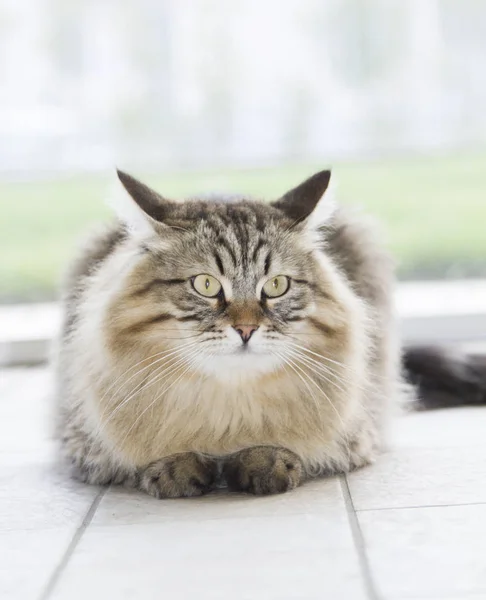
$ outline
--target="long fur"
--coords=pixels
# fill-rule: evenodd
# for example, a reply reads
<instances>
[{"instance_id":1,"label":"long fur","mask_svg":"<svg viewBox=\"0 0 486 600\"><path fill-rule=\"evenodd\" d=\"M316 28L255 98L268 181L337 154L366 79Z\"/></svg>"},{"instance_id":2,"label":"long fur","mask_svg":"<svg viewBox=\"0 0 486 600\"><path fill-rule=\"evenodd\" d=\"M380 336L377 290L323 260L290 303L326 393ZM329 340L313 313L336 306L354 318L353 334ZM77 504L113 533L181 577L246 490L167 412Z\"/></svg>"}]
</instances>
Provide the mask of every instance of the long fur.
<instances>
[{"instance_id":1,"label":"long fur","mask_svg":"<svg viewBox=\"0 0 486 600\"><path fill-rule=\"evenodd\" d=\"M411 383L417 387L417 407L423 409L429 409L453 407L468 405L480 405L486 403L486 357L478 355L469 355L447 348L429 346L407 348L404 352L404 367L405 373Z\"/></svg>"},{"instance_id":2,"label":"long fur","mask_svg":"<svg viewBox=\"0 0 486 600\"><path fill-rule=\"evenodd\" d=\"M147 196L120 213L121 219L90 239L69 271L64 290L64 326L59 350L57 385L58 429L63 451L77 476L91 483L123 482L150 491L160 474L153 476L153 461L187 453L224 458L255 447L284 448L296 456L306 476L353 469L372 462L380 450L388 407L399 399L402 387L392 305L393 265L370 224L341 208L320 210L318 236L308 236L309 190L305 183L297 189L304 195L306 213L299 223L297 206L291 206L292 219L286 213L290 202L299 202L298 194L272 205L241 198L185 201L163 209L153 205L155 195L140 187ZM197 273L210 273L221 281L222 298L201 298L190 285ZM258 300L267 277L286 274L293 281L287 294L279 299ZM240 353L241 340L235 329L237 323L254 323L260 326L249 344L250 352ZM312 181L317 205L322 194L317 174ZM122 173L134 197L137 181ZM146 228L146 216L136 204L143 205L152 215ZM185 459L184 468L198 469L202 466ZM171 495L185 494L173 485ZM174 464L170 476L177 480Z\"/></svg>"}]
</instances>

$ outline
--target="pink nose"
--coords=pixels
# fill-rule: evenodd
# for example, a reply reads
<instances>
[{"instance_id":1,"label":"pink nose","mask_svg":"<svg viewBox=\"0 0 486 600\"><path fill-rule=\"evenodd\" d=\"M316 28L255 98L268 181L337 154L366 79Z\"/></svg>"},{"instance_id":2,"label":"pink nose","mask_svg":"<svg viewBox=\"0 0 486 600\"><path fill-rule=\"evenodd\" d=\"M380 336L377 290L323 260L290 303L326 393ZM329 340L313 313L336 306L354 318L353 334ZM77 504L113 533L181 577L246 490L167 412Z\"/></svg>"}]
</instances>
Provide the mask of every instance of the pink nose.
<instances>
[{"instance_id":1,"label":"pink nose","mask_svg":"<svg viewBox=\"0 0 486 600\"><path fill-rule=\"evenodd\" d=\"M233 326L234 328L239 334L244 344L247 344L254 332L258 329L258 325L244 325L238 324Z\"/></svg>"}]
</instances>

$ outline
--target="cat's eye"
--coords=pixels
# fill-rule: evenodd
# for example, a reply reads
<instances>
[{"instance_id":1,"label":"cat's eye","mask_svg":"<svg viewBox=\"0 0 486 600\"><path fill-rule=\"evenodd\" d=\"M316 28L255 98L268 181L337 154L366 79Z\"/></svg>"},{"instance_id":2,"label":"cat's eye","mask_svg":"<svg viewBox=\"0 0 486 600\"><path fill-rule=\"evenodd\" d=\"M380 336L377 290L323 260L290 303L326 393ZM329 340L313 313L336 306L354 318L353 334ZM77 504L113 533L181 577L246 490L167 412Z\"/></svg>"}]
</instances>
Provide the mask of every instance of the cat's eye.
<instances>
[{"instance_id":1,"label":"cat's eye","mask_svg":"<svg viewBox=\"0 0 486 600\"><path fill-rule=\"evenodd\" d=\"M264 285L263 288L263 292L264 296L271 298L276 298L285 294L288 290L290 286L290 281L288 277L281 275L269 279Z\"/></svg>"},{"instance_id":2,"label":"cat's eye","mask_svg":"<svg viewBox=\"0 0 486 600\"><path fill-rule=\"evenodd\" d=\"M222 286L220 282L214 277L208 274L201 274L192 278L192 284L194 289L201 295L207 297L215 297L221 292Z\"/></svg>"}]
</instances>

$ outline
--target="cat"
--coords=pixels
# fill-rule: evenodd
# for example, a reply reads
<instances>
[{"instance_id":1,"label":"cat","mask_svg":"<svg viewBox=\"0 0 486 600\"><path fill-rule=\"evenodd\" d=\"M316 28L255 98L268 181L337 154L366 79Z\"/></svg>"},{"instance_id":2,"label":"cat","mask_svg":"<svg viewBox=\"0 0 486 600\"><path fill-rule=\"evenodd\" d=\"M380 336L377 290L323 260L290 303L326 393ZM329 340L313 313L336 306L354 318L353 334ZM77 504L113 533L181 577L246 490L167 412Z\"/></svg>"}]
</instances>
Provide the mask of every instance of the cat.
<instances>
[{"instance_id":1,"label":"cat","mask_svg":"<svg viewBox=\"0 0 486 600\"><path fill-rule=\"evenodd\" d=\"M409 392L402 379L393 305L394 265L373 227L364 217L337 205L328 195L331 172L324 169L271 203L235 195L170 201L126 173L118 171L120 191L117 220L90 238L67 274L63 298L63 327L58 349L56 401L57 426L63 456L68 459L75 477L91 484L123 484L162 498L202 495L221 485L258 495L280 493L295 488L308 478L356 469L373 462L381 449L389 408Z\"/></svg>"}]
</instances>

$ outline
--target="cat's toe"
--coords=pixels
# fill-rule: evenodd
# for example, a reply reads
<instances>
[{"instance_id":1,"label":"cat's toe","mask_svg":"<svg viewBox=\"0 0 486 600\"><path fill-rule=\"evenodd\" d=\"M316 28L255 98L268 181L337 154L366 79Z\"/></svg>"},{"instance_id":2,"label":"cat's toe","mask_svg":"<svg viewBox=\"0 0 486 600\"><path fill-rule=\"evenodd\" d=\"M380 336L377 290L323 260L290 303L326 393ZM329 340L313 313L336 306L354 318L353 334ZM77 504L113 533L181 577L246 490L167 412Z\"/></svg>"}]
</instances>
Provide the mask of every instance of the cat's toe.
<instances>
[{"instance_id":1,"label":"cat's toe","mask_svg":"<svg viewBox=\"0 0 486 600\"><path fill-rule=\"evenodd\" d=\"M283 493L293 489L298 486L300 482L300 478L295 468L279 467L266 471L265 470L254 473L249 476L249 483L246 491L256 495L267 495Z\"/></svg>"},{"instance_id":2,"label":"cat's toe","mask_svg":"<svg viewBox=\"0 0 486 600\"><path fill-rule=\"evenodd\" d=\"M300 459L292 452L282 448L259 447L242 451L235 456L227 460L223 472L230 489L248 492L257 495L266 495L283 493L297 487L302 481L303 468Z\"/></svg>"},{"instance_id":3,"label":"cat's toe","mask_svg":"<svg viewBox=\"0 0 486 600\"><path fill-rule=\"evenodd\" d=\"M217 481L217 466L216 462L193 453L184 453L156 461L143 470L140 480L140 489L158 498L170 498L200 496L214 489Z\"/></svg>"}]
</instances>

